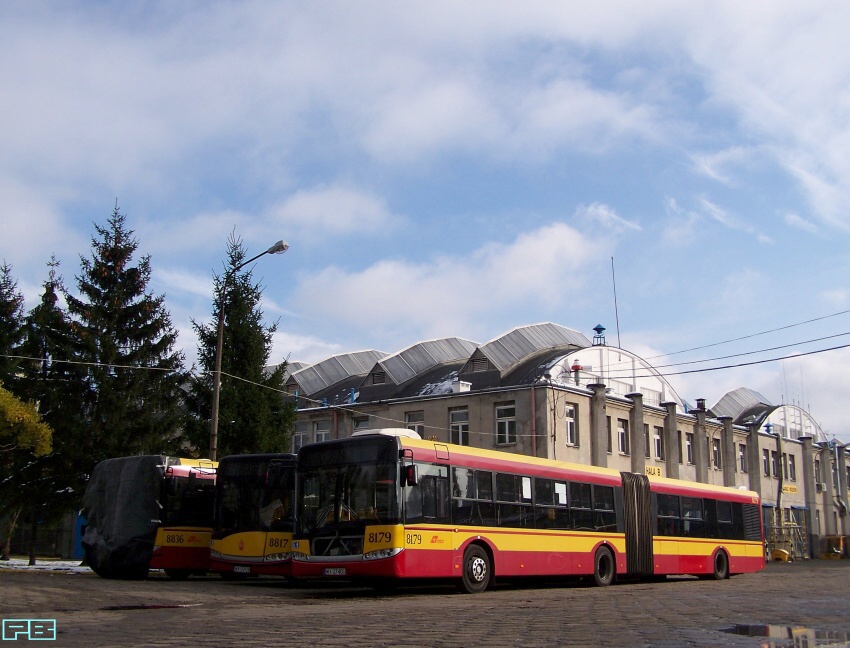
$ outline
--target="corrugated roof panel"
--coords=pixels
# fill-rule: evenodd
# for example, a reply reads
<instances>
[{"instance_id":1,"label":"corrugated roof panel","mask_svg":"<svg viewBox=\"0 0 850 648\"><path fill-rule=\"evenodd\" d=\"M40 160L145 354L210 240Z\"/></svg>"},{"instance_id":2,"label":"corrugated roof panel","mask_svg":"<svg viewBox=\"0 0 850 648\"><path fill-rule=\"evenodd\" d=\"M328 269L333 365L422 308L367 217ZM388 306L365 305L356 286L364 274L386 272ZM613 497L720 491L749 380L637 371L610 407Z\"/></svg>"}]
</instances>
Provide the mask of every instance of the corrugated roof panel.
<instances>
[{"instance_id":1,"label":"corrugated roof panel","mask_svg":"<svg viewBox=\"0 0 850 648\"><path fill-rule=\"evenodd\" d=\"M561 347L569 347L584 348L592 345L590 340L585 336L577 331L551 323L544 323L516 328L484 345L481 349L490 360L492 364L502 372L526 358L547 349Z\"/></svg>"},{"instance_id":2,"label":"corrugated roof panel","mask_svg":"<svg viewBox=\"0 0 850 648\"><path fill-rule=\"evenodd\" d=\"M299 385L303 390L306 396L327 388L351 376L364 375L373 367L376 362L386 356L384 352L372 350L336 355L304 368L293 374Z\"/></svg>"},{"instance_id":3,"label":"corrugated roof panel","mask_svg":"<svg viewBox=\"0 0 850 648\"><path fill-rule=\"evenodd\" d=\"M446 338L442 339L420 342L381 360L380 364L395 384L402 384L438 365L465 360L476 348L476 343L458 338Z\"/></svg>"}]
</instances>

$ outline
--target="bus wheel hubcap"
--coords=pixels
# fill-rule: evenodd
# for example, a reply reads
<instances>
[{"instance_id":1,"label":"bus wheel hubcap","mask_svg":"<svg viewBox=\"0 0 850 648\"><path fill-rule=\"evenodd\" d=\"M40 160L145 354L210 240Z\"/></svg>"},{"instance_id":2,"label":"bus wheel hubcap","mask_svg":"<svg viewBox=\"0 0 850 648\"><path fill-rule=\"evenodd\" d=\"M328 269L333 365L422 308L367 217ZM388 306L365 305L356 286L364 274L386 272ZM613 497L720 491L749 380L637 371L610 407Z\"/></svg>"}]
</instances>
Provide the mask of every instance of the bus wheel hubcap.
<instances>
[{"instance_id":1,"label":"bus wheel hubcap","mask_svg":"<svg viewBox=\"0 0 850 648\"><path fill-rule=\"evenodd\" d=\"M470 562L470 574L475 581L480 582L484 580L486 573L486 565L484 559L477 557Z\"/></svg>"}]
</instances>

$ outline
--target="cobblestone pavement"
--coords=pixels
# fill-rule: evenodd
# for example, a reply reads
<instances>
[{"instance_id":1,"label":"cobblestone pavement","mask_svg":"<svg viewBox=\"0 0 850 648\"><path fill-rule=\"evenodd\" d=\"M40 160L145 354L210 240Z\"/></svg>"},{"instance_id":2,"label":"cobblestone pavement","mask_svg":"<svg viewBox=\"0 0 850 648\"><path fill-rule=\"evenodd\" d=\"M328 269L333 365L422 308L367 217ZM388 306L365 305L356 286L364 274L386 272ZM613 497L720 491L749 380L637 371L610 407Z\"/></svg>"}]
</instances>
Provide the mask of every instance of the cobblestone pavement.
<instances>
[{"instance_id":1,"label":"cobblestone pavement","mask_svg":"<svg viewBox=\"0 0 850 648\"><path fill-rule=\"evenodd\" d=\"M572 583L502 584L481 595L458 594L452 587L435 586L404 588L388 594L362 588L333 586L293 587L279 580L225 581L213 576L177 582L157 575L139 582L105 580L89 573L0 570L0 616L4 618L56 618L58 634L56 646L483 646L777 646L794 645L722 632L736 624L770 624L806 627L850 635L850 560L769 564L764 571L719 582L682 578L658 582L627 583L601 589Z\"/></svg>"}]
</instances>

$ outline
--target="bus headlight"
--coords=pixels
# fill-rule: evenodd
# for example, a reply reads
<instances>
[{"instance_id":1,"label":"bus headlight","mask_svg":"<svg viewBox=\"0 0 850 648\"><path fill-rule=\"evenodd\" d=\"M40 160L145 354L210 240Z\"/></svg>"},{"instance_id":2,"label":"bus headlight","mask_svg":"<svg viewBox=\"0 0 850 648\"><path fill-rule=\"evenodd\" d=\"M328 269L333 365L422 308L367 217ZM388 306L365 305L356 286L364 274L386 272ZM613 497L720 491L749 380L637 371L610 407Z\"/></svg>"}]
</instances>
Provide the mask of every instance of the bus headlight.
<instances>
[{"instance_id":1,"label":"bus headlight","mask_svg":"<svg viewBox=\"0 0 850 648\"><path fill-rule=\"evenodd\" d=\"M363 555L364 560L386 559L394 556L401 552L401 548L386 548L384 549L380 549L369 552Z\"/></svg>"},{"instance_id":2,"label":"bus headlight","mask_svg":"<svg viewBox=\"0 0 850 648\"><path fill-rule=\"evenodd\" d=\"M293 552L290 554L293 561L308 561L309 559L308 555L302 552Z\"/></svg>"},{"instance_id":3,"label":"bus headlight","mask_svg":"<svg viewBox=\"0 0 850 648\"><path fill-rule=\"evenodd\" d=\"M281 552L283 553L272 554L264 556L264 562L278 562L290 560L292 557L292 553L288 552Z\"/></svg>"}]
</instances>

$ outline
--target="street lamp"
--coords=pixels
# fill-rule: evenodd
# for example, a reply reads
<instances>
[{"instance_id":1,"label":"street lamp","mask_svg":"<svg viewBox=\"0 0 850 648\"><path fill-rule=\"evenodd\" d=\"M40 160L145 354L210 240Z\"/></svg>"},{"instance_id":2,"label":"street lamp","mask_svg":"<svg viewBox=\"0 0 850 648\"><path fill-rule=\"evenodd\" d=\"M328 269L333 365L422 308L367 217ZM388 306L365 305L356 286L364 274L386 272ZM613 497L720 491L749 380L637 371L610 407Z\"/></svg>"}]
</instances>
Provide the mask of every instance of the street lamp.
<instances>
[{"instance_id":1,"label":"street lamp","mask_svg":"<svg viewBox=\"0 0 850 648\"><path fill-rule=\"evenodd\" d=\"M267 254L283 254L288 248L286 241L280 240L266 250L229 270L224 276L222 296L218 315L216 348L213 375L213 387L212 408L210 424L210 437L209 450L210 460L217 461L217 443L221 380L221 368L223 344L225 303L227 283L232 275L245 266Z\"/></svg>"}]
</instances>

